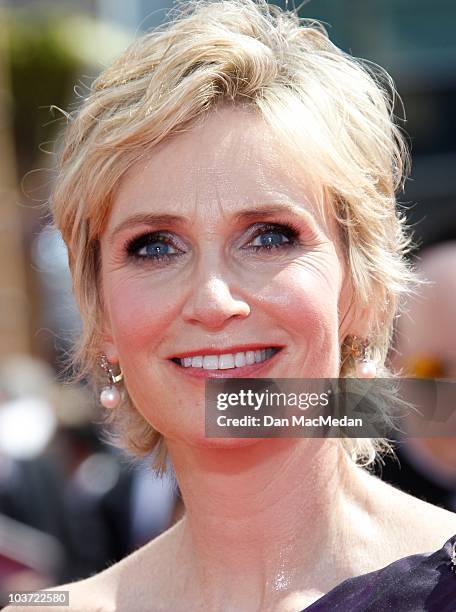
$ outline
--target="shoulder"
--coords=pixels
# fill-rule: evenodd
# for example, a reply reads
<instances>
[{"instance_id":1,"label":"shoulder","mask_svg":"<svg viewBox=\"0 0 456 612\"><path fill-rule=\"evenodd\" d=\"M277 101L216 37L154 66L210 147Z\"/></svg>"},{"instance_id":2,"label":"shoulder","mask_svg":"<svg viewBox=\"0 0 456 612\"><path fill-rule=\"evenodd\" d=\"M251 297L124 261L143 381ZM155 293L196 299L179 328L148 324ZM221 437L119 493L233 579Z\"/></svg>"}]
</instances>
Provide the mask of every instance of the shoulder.
<instances>
[{"instance_id":1,"label":"shoulder","mask_svg":"<svg viewBox=\"0 0 456 612\"><path fill-rule=\"evenodd\" d=\"M69 607L61 609L72 612L113 612L119 610L129 610L152 609L156 612L167 612L166 602L170 600L171 594L167 590L167 585L175 584L174 580L180 571L176 566L176 548L179 544L179 522L165 533L138 549L123 559L95 575L80 581L66 584L49 590L69 591ZM49 612L56 612L56 607L49 608Z\"/></svg>"},{"instance_id":2,"label":"shoulder","mask_svg":"<svg viewBox=\"0 0 456 612\"><path fill-rule=\"evenodd\" d=\"M170 600L171 594L167 592L166 584L172 586L173 580L179 572L175 562L177 552L175 547L179 545L179 522L168 531L135 551L117 563L86 579L49 588L42 591L69 591L69 605L64 607L49 606L39 607L44 612L112 612L120 610L129 610L152 609L156 612L168 612L165 602ZM7 606L4 612L27 612L29 608ZM173 575L167 575L168 569Z\"/></svg>"},{"instance_id":3,"label":"shoulder","mask_svg":"<svg viewBox=\"0 0 456 612\"><path fill-rule=\"evenodd\" d=\"M399 553L404 556L424 552L431 552L442 547L450 538L456 534L456 514L445 509L435 506L400 490L372 475L368 475L370 488L374 492L373 499L377 506L378 513L383 523L387 528L392 540L397 545Z\"/></svg>"},{"instance_id":4,"label":"shoulder","mask_svg":"<svg viewBox=\"0 0 456 612\"><path fill-rule=\"evenodd\" d=\"M448 612L455 610L456 592L456 579L453 556L453 547L456 543L455 535L443 547L431 554L424 553L411 555L398 559L378 570L348 578L339 584L306 610L314 612L332 609L352 609L354 602L362 602L362 610L381 610L426 610L438 612Z\"/></svg>"},{"instance_id":5,"label":"shoulder","mask_svg":"<svg viewBox=\"0 0 456 612\"><path fill-rule=\"evenodd\" d=\"M112 612L117 609L114 602L109 589L104 581L99 579L99 575L75 582L43 589L38 593L57 592L68 592L68 605L40 605L40 609L44 612ZM3 612L27 612L30 606L15 606L4 607Z\"/></svg>"},{"instance_id":6,"label":"shoulder","mask_svg":"<svg viewBox=\"0 0 456 612\"><path fill-rule=\"evenodd\" d=\"M98 574L89 578L75 582L62 585L46 590L59 591L68 591L69 595L69 607L62 608L62 612L66 609L72 612L113 612L116 610L114 594L109 587L109 583L101 578L102 574ZM49 608L49 612L55 612L55 608Z\"/></svg>"}]
</instances>

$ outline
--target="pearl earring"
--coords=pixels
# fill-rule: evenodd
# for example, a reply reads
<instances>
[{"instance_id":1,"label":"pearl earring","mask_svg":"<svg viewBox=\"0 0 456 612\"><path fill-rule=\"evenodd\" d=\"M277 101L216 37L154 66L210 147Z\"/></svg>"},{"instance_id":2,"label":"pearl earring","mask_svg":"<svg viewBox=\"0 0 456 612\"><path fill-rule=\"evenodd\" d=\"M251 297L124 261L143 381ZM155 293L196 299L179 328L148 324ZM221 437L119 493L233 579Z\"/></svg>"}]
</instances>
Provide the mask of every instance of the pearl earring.
<instances>
[{"instance_id":1,"label":"pearl earring","mask_svg":"<svg viewBox=\"0 0 456 612\"><path fill-rule=\"evenodd\" d=\"M361 339L354 335L351 347L352 353L355 359L356 367L356 373L359 378L375 378L377 372L377 368L375 362L369 358L369 339Z\"/></svg>"},{"instance_id":2,"label":"pearl earring","mask_svg":"<svg viewBox=\"0 0 456 612\"><path fill-rule=\"evenodd\" d=\"M107 358L106 355L102 354L100 362L101 367L106 373L109 384L102 389L100 393L100 403L107 409L114 409L119 405L121 398L119 390L114 386L118 383L121 382L123 378L123 374L120 369L120 374L114 375L112 367Z\"/></svg>"}]
</instances>

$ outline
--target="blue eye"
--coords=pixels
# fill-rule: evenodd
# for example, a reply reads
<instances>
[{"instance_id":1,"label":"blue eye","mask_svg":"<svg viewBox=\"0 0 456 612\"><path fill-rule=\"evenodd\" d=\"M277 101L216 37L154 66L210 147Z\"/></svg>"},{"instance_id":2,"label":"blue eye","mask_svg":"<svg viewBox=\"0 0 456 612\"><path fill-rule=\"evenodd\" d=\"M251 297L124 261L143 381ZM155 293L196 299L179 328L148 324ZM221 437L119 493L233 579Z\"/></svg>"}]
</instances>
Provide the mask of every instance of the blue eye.
<instances>
[{"instance_id":1,"label":"blue eye","mask_svg":"<svg viewBox=\"0 0 456 612\"><path fill-rule=\"evenodd\" d=\"M138 259L161 261L169 260L184 253L171 244L170 237L162 233L152 233L150 234L146 234L134 239L128 243L127 248L128 255Z\"/></svg>"},{"instance_id":2,"label":"blue eye","mask_svg":"<svg viewBox=\"0 0 456 612\"><path fill-rule=\"evenodd\" d=\"M176 236L172 232L158 231L143 234L127 242L125 247L128 257L144 263L161 264L171 263L177 258L186 254L185 244L176 247ZM300 244L299 239L299 230L291 225L275 223L259 223L254 226L253 235L248 243L242 248L253 252L269 251L294 247ZM178 245L182 244L177 239Z\"/></svg>"},{"instance_id":3,"label":"blue eye","mask_svg":"<svg viewBox=\"0 0 456 612\"><path fill-rule=\"evenodd\" d=\"M289 242L289 240L284 234L284 233L277 230L275 231L268 231L261 234L256 237L252 243L252 246L259 246L265 248L271 248L281 246L285 243ZM283 240L285 236L285 240Z\"/></svg>"},{"instance_id":4,"label":"blue eye","mask_svg":"<svg viewBox=\"0 0 456 612\"><path fill-rule=\"evenodd\" d=\"M140 249L136 252L137 256L143 257L147 257L160 258L164 256L169 256L170 252L172 249L169 244L167 244L161 241L154 241L147 244Z\"/></svg>"},{"instance_id":5,"label":"blue eye","mask_svg":"<svg viewBox=\"0 0 456 612\"><path fill-rule=\"evenodd\" d=\"M298 232L293 228L279 224L270 225L266 224L257 232L250 244L250 247L256 250L259 249L269 249L292 246L297 242Z\"/></svg>"}]
</instances>

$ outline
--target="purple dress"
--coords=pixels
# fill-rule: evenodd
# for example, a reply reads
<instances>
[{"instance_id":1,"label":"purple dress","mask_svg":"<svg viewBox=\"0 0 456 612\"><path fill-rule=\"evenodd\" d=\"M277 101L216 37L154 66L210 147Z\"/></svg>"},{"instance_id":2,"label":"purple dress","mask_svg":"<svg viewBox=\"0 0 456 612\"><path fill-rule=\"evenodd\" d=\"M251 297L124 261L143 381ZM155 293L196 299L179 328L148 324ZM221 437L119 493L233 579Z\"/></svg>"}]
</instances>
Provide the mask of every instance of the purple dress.
<instances>
[{"instance_id":1,"label":"purple dress","mask_svg":"<svg viewBox=\"0 0 456 612\"><path fill-rule=\"evenodd\" d=\"M418 554L402 558L379 570L347 579L305 609L306 612L456 612L456 534L446 542L442 548L433 553Z\"/></svg>"}]
</instances>

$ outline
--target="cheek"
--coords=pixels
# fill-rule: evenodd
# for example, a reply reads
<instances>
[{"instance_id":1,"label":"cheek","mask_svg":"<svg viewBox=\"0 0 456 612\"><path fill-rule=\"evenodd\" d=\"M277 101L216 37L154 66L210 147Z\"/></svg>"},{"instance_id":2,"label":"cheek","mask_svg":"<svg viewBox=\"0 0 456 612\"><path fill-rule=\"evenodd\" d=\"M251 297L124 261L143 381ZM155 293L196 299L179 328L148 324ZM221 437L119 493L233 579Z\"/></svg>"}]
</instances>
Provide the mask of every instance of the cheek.
<instances>
[{"instance_id":1,"label":"cheek","mask_svg":"<svg viewBox=\"0 0 456 612\"><path fill-rule=\"evenodd\" d=\"M161 369L160 346L167 337L179 314L179 305L182 298L182 287L173 283L158 285L145 278L122 276L118 273L115 282L106 282L104 289L110 314L112 338L124 373L124 382L135 407L153 427L162 433L172 435L174 428L178 428L178 418L174 426L169 417L170 396L173 399L173 414L180 415L188 407L181 396L176 382L167 378ZM199 428L204 432L204 421Z\"/></svg>"},{"instance_id":2,"label":"cheek","mask_svg":"<svg viewBox=\"0 0 456 612\"><path fill-rule=\"evenodd\" d=\"M154 351L159 341L163 339L163 334L176 317L178 298L177 291L172 285L168 285L165 292L147 279L127 278L118 279L105 289L106 300L109 308L112 336L119 353L120 359L133 356L144 349Z\"/></svg>"},{"instance_id":3,"label":"cheek","mask_svg":"<svg viewBox=\"0 0 456 612\"><path fill-rule=\"evenodd\" d=\"M289 327L304 333L312 330L301 326L304 322L318 327L337 322L338 301L341 283L340 267L338 261L331 258L320 259L314 261L310 258L303 261L298 261L272 278L262 293L262 301L267 304L286 321Z\"/></svg>"},{"instance_id":4,"label":"cheek","mask_svg":"<svg viewBox=\"0 0 456 612\"><path fill-rule=\"evenodd\" d=\"M338 334L339 321L338 312L338 302L341 285L341 268L337 258L319 258L297 262L273 278L271 283L261 292L261 299L265 308L269 309L273 319L293 336L295 348L305 351L297 357L305 368L305 373L310 377L318 373L322 376L338 376L339 345ZM322 368L327 363L324 374Z\"/></svg>"}]
</instances>

